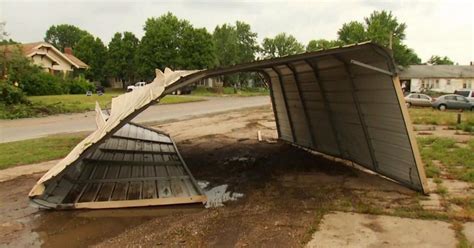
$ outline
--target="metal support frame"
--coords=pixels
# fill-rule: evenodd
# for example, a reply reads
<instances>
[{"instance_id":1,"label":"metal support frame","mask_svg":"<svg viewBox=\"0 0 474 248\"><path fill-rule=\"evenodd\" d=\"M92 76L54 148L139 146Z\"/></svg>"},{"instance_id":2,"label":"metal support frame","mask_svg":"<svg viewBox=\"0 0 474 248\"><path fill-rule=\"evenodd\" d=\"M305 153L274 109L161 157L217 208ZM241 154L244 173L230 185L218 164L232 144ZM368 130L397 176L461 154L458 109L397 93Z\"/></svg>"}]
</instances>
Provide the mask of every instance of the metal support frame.
<instances>
[{"instance_id":1,"label":"metal support frame","mask_svg":"<svg viewBox=\"0 0 474 248\"><path fill-rule=\"evenodd\" d=\"M135 138L124 136L118 135L114 135L109 138L111 139L122 139L126 140L137 141L149 143L156 144L171 145L174 143L170 142L162 141L151 140L149 139ZM107 143L108 138L104 143L104 144Z\"/></svg>"},{"instance_id":2,"label":"metal support frame","mask_svg":"<svg viewBox=\"0 0 474 248\"><path fill-rule=\"evenodd\" d=\"M363 67L367 69L376 71L390 76L393 76L393 72L392 74L391 72L374 66L360 62L356 60L351 59L350 62L352 64L357 65Z\"/></svg>"},{"instance_id":3,"label":"metal support frame","mask_svg":"<svg viewBox=\"0 0 474 248\"><path fill-rule=\"evenodd\" d=\"M344 67L344 69L347 75L352 89L352 93L351 93L354 100L354 102L358 115L359 120L367 143L367 145L374 169L374 171L378 171L378 163L375 156L374 151L374 150L370 136L368 130L367 125L365 122L358 97L357 94L357 88L354 81L354 76L350 67L349 63L337 56L334 56L337 60L343 63Z\"/></svg>"},{"instance_id":4,"label":"metal support frame","mask_svg":"<svg viewBox=\"0 0 474 248\"><path fill-rule=\"evenodd\" d=\"M259 70L258 72L263 74L263 76L267 81L269 84L270 95L272 106L272 108L274 115L277 130L278 138L281 138L281 133L280 124L277 111L276 110L275 99L273 87L274 85L271 80L271 78L266 71L262 70Z\"/></svg>"},{"instance_id":5,"label":"metal support frame","mask_svg":"<svg viewBox=\"0 0 474 248\"><path fill-rule=\"evenodd\" d=\"M287 100L286 92L284 87L282 77L280 73L276 67L272 67L272 69L277 75L279 81L280 87L280 89L282 93L284 103L287 114L288 120L290 127L291 132L292 134L292 138L293 142L297 142L297 139L295 134L294 127Z\"/></svg>"},{"instance_id":6,"label":"metal support frame","mask_svg":"<svg viewBox=\"0 0 474 248\"><path fill-rule=\"evenodd\" d=\"M331 123L331 128L333 132L334 138L335 136L337 146L339 150L339 154L342 158L347 159L348 159L345 155L345 153L343 149L342 143L339 138L338 134L335 128L335 122L334 118L329 102L327 98L326 91L322 81L320 78L317 65L315 65L310 61L306 59L307 60L304 60L310 67L313 71L315 77L316 83L319 86L322 99L326 108L330 123Z\"/></svg>"},{"instance_id":7,"label":"metal support frame","mask_svg":"<svg viewBox=\"0 0 474 248\"><path fill-rule=\"evenodd\" d=\"M317 148L318 144L317 146L316 140L314 134L314 129L308 114L307 106L302 93L300 82L300 80L295 68L292 64L288 63L284 64L289 68L293 75L297 89L299 98L302 105L306 123L308 128L308 131L310 135L312 147Z\"/></svg>"},{"instance_id":8,"label":"metal support frame","mask_svg":"<svg viewBox=\"0 0 474 248\"><path fill-rule=\"evenodd\" d=\"M117 153L136 154L134 153L146 154L150 154L169 155L174 155L177 153L174 151L161 151L143 150L129 150L125 149L99 148L102 152Z\"/></svg>"}]
</instances>

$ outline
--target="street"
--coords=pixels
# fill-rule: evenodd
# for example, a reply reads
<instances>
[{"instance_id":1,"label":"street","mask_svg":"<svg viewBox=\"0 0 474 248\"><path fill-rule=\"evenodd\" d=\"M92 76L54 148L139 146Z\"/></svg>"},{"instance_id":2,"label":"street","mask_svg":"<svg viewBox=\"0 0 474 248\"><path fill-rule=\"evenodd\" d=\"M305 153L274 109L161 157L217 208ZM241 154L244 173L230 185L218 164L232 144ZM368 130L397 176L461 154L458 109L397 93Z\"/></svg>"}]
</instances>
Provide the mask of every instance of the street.
<instances>
[{"instance_id":1,"label":"street","mask_svg":"<svg viewBox=\"0 0 474 248\"><path fill-rule=\"evenodd\" d=\"M84 113L58 115L40 118L30 118L10 120L0 120L0 143L41 137L54 134L84 131L91 131L95 129L95 114L93 111ZM202 115L211 114L252 107L255 107L270 104L270 98L267 96L259 96L255 97L210 97L205 101L176 104L156 105L150 107L133 120L139 123L160 122L164 122L168 120L182 120Z\"/></svg>"}]
</instances>

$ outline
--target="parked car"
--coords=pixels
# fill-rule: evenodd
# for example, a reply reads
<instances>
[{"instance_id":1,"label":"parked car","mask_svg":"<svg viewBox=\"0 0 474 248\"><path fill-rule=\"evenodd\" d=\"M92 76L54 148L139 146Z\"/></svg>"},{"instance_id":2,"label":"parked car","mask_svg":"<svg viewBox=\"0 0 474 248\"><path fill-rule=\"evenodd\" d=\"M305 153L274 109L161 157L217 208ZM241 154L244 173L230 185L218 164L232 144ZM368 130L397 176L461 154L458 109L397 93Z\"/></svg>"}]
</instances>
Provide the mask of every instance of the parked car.
<instances>
[{"instance_id":1,"label":"parked car","mask_svg":"<svg viewBox=\"0 0 474 248\"><path fill-rule=\"evenodd\" d=\"M472 89L463 89L461 90L457 90L453 93L455 94L463 96L467 98L470 102L474 102L474 90Z\"/></svg>"},{"instance_id":2,"label":"parked car","mask_svg":"<svg viewBox=\"0 0 474 248\"><path fill-rule=\"evenodd\" d=\"M137 88L142 87L146 85L146 82L138 82L136 83L134 84L136 85L131 85L127 86L127 92L130 92Z\"/></svg>"},{"instance_id":3,"label":"parked car","mask_svg":"<svg viewBox=\"0 0 474 248\"><path fill-rule=\"evenodd\" d=\"M407 107L416 106L420 106L427 107L431 106L431 104L433 100L431 97L425 94L415 93L411 93L405 96L405 100Z\"/></svg>"},{"instance_id":4,"label":"parked car","mask_svg":"<svg viewBox=\"0 0 474 248\"><path fill-rule=\"evenodd\" d=\"M189 85L182 87L179 89L171 93L174 95L184 95L191 94L192 91L196 89L196 86L194 85Z\"/></svg>"},{"instance_id":5,"label":"parked car","mask_svg":"<svg viewBox=\"0 0 474 248\"><path fill-rule=\"evenodd\" d=\"M99 85L97 85L95 90L98 95L100 91L100 93L105 93L105 88L103 86Z\"/></svg>"},{"instance_id":6,"label":"parked car","mask_svg":"<svg viewBox=\"0 0 474 248\"><path fill-rule=\"evenodd\" d=\"M473 111L474 109L474 103L469 101L466 97L459 95L454 94L450 94L448 95L444 95L439 97L432 103L432 107L443 111L447 109L465 109Z\"/></svg>"}]
</instances>

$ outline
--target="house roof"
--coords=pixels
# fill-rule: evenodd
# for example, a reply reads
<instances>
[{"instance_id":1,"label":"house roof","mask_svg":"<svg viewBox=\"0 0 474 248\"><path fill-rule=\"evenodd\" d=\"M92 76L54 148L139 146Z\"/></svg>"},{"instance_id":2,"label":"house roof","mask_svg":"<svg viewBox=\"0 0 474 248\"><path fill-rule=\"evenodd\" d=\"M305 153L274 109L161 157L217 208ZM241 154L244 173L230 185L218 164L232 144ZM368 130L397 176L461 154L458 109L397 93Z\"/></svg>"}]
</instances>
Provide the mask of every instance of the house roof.
<instances>
[{"instance_id":1,"label":"house roof","mask_svg":"<svg viewBox=\"0 0 474 248\"><path fill-rule=\"evenodd\" d=\"M53 49L56 53L74 66L74 67L82 69L88 68L89 66L78 58L71 54L67 54L60 51L52 45L46 42L36 42L32 43L20 44L10 45L6 45L7 49L11 49L15 47L20 47L22 52L25 56L32 56L38 54L40 46L41 47L49 47Z\"/></svg>"},{"instance_id":2,"label":"house roof","mask_svg":"<svg viewBox=\"0 0 474 248\"><path fill-rule=\"evenodd\" d=\"M76 64L77 64L79 68L88 68L89 66L85 63L76 57L72 54L70 54L64 53L64 55Z\"/></svg>"},{"instance_id":3,"label":"house roof","mask_svg":"<svg viewBox=\"0 0 474 248\"><path fill-rule=\"evenodd\" d=\"M474 78L474 66L464 65L412 65L400 71L400 79L421 78Z\"/></svg>"}]
</instances>

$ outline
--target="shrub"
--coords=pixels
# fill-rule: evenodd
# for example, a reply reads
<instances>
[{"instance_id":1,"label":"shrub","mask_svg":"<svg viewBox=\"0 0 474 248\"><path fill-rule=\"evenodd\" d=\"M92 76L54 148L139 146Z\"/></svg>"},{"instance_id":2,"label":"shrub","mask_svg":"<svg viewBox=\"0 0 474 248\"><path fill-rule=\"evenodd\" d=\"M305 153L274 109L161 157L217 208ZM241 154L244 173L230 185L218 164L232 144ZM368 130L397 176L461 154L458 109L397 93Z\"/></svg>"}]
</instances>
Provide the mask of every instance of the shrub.
<instances>
[{"instance_id":1,"label":"shrub","mask_svg":"<svg viewBox=\"0 0 474 248\"><path fill-rule=\"evenodd\" d=\"M64 85L64 79L50 74L45 72L39 72L24 78L20 84L26 94L31 95L51 95L62 94L68 92Z\"/></svg>"},{"instance_id":2,"label":"shrub","mask_svg":"<svg viewBox=\"0 0 474 248\"><path fill-rule=\"evenodd\" d=\"M0 80L0 96L1 94L0 102L1 102L5 105L19 104L23 103L27 103L29 102L21 89L15 86L9 82L4 80Z\"/></svg>"},{"instance_id":3,"label":"shrub","mask_svg":"<svg viewBox=\"0 0 474 248\"><path fill-rule=\"evenodd\" d=\"M78 77L68 81L65 85L69 94L84 94L88 91L92 91L95 89L95 85L87 80L81 77Z\"/></svg>"}]
</instances>

